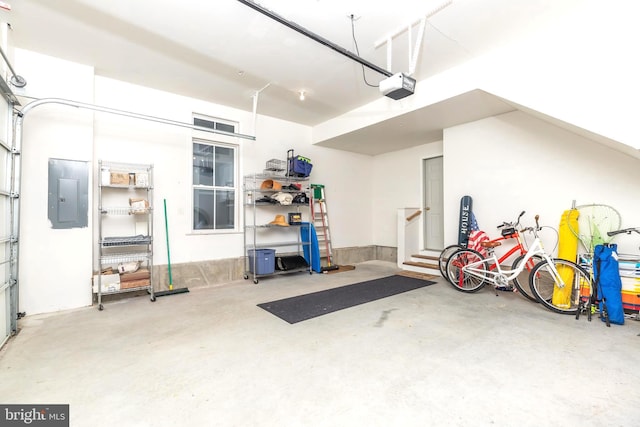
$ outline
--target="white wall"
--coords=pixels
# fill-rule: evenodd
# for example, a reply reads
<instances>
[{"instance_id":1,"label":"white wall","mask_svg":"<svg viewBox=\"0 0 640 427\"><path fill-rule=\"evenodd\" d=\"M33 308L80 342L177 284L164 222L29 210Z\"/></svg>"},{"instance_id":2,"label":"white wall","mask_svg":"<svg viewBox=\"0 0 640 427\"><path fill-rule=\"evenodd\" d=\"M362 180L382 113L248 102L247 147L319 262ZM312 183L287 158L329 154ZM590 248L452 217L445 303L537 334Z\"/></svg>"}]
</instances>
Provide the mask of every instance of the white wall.
<instances>
[{"instance_id":1,"label":"white wall","mask_svg":"<svg viewBox=\"0 0 640 427\"><path fill-rule=\"evenodd\" d=\"M541 224L557 228L563 211L570 208L574 199L579 204L603 203L615 207L621 214L623 227L640 226L640 200L636 196L640 191L640 170L638 160L520 112L513 112L444 130L444 152L445 209L445 243L451 244L457 241L459 199L466 194L473 196L473 210L481 228L492 236L497 235L496 226L504 221L513 221L522 210L526 211L523 221L525 225L533 225L535 214L539 214ZM617 239L621 252L637 253L638 238L627 239L623 236Z\"/></svg>"},{"instance_id":2,"label":"white wall","mask_svg":"<svg viewBox=\"0 0 640 427\"><path fill-rule=\"evenodd\" d=\"M267 161L274 158L285 160L288 148L311 159L314 166L310 182L325 185L335 247L371 245L370 219L361 215L362 199L352 197L357 194L370 201L370 157L310 145L310 127L258 115L255 141L194 133L190 130L108 115L96 114L95 134L96 148L96 159L150 163L154 163L155 183L154 188L155 206L161 206L163 199L167 198L172 262L177 263L238 257L243 255L243 235L242 226L235 231L220 233L191 233L191 154L192 134L239 144L241 156L241 175L262 172ZM96 77L95 103L184 122L191 122L192 112L240 122L239 133L253 134L253 117L251 113L100 77ZM166 250L164 238L164 218L158 208L154 220L156 235L154 250L154 263L166 265Z\"/></svg>"},{"instance_id":3,"label":"white wall","mask_svg":"<svg viewBox=\"0 0 640 427\"><path fill-rule=\"evenodd\" d=\"M373 195L372 177L375 175L370 156L313 146L308 150L315 166L310 182L325 185L325 194L327 201L327 212L330 222L333 248L367 246L375 243L371 234L372 224L372 217L368 212L372 205Z\"/></svg>"},{"instance_id":4,"label":"white wall","mask_svg":"<svg viewBox=\"0 0 640 427\"><path fill-rule=\"evenodd\" d=\"M99 159L126 162L154 163L154 197L155 215L154 264L161 265L167 263L162 201L167 199L172 263L241 257L244 249L241 221L237 231L199 234L191 232L191 145L193 136L212 136L188 129L54 104L37 107L25 117L23 163L25 172L21 202L20 273L20 310L32 314L91 305L90 285L92 272L97 269L96 239L97 233L97 193L94 185ZM240 146L240 176L263 171L267 160L274 158L285 160L288 149L312 159L314 166L311 183L325 184L335 247L372 245L372 223L368 208L363 208L363 200L371 204L371 157L312 146L310 127L258 115L255 141L218 136L218 140L236 143ZM252 113L96 76L92 68L17 49L15 65L28 80L28 85L18 95L41 98L56 97L189 123L193 112L239 122L239 133L254 134ZM48 158L83 160L91 162L89 228L53 231L47 217ZM247 100L249 110L252 100Z\"/></svg>"},{"instance_id":5,"label":"white wall","mask_svg":"<svg viewBox=\"0 0 640 427\"><path fill-rule=\"evenodd\" d=\"M397 243L397 209L408 207L421 207L423 186L422 171L422 160L442 155L442 142L436 142L412 148L380 155L373 158L373 168L374 172L372 180L373 190L373 196L371 206L371 213L373 217L373 226L371 231L375 245L396 247Z\"/></svg>"},{"instance_id":6,"label":"white wall","mask_svg":"<svg viewBox=\"0 0 640 427\"><path fill-rule=\"evenodd\" d=\"M48 216L48 158L56 158L91 162L92 156L93 126L92 113L65 106L48 105L35 108L24 116L22 154L22 181L20 199L19 276L19 311L34 314L90 305L92 225L90 208L88 228L52 229ZM19 50L15 51L15 67L21 71L29 83L20 94L38 97L61 97L72 98L82 102L89 102L93 89L93 68ZM24 106L30 99L23 99Z\"/></svg>"},{"instance_id":7,"label":"white wall","mask_svg":"<svg viewBox=\"0 0 640 427\"><path fill-rule=\"evenodd\" d=\"M639 2L624 0L604 3L596 0L584 0L572 14L562 16L552 25L524 40L515 41L490 53L418 83L416 93L400 102L382 98L313 128L313 139L317 142L432 104L470 90L481 89L532 110L631 146L638 147L639 135L633 108L640 96L640 85L636 83L640 70L640 64L631 53L636 50L635 44L640 35L640 28L635 22L640 6ZM396 235L393 211L397 207L420 205L421 189L405 187L407 178L420 182L419 171L412 167L410 149L374 157L374 172L385 171L373 178L375 209L372 231L375 243L382 245L395 244ZM474 157L478 152L478 139L472 134L457 138L452 148L449 139L459 131L455 128L445 131L444 143L445 193L451 195L445 216L449 224L444 243L454 243L459 197L466 193L461 187L460 162L464 152L457 149L457 144L466 144L473 147ZM609 179L609 168L596 167L589 156L617 159L632 171L638 161L546 123L545 128L557 133L556 140L580 149L583 161L591 166L589 182ZM490 176L500 177L504 173L527 172L528 162L500 163L496 160L526 141L554 152L558 147L539 142L534 136L517 144L509 136L492 136L491 141L482 141L483 164L491 164ZM574 198L583 203L593 202L600 196L591 188L573 182L572 187L580 187L585 191L569 197L560 206L567 208ZM607 190L606 195L614 199L610 203L622 208L633 203L627 194ZM568 186L564 179L565 165L545 171L551 182L558 180ZM488 226L492 228L518 213L504 212L505 218L497 214ZM634 209L630 209L623 221L632 226ZM554 216L553 223L557 223L560 215L552 205L548 214ZM386 198L402 206L387 207ZM480 185L476 175L470 181L475 186ZM617 160L605 161L606 166L616 165ZM505 135L516 130L507 126ZM555 187L552 191L557 195L561 192ZM634 180L626 180L623 188ZM544 125L528 117L533 122Z\"/></svg>"},{"instance_id":8,"label":"white wall","mask_svg":"<svg viewBox=\"0 0 640 427\"><path fill-rule=\"evenodd\" d=\"M640 148L635 110L629 106L635 105L640 97L640 86L636 83L640 72L640 63L636 58L637 42L640 38L640 26L636 25L640 11L640 3L633 0L619 0L606 2L595 0L585 0L575 12L565 16L554 25L522 42L515 43L482 58L476 64L479 88L555 118L636 148Z\"/></svg>"},{"instance_id":9,"label":"white wall","mask_svg":"<svg viewBox=\"0 0 640 427\"><path fill-rule=\"evenodd\" d=\"M618 0L607 2L599 0L585 0L578 3L572 13L560 16L552 24L527 38L513 41L482 56L474 57L467 62L427 79L417 82L415 94L400 101L394 101L384 97L314 127L313 138L316 143L428 106L472 90L480 89L524 107L632 147L640 148L640 141L633 105L640 99L640 87L637 83L637 77L640 73L640 63L634 54L640 31L636 21L640 13L640 2L633 0Z\"/></svg>"},{"instance_id":10,"label":"white wall","mask_svg":"<svg viewBox=\"0 0 640 427\"><path fill-rule=\"evenodd\" d=\"M159 265L167 262L163 205L163 199L167 200L172 263L178 263L235 257L242 253L242 235L238 232L192 234L190 230L192 218L191 176L192 172L191 150L192 136L203 136L210 139L213 135L205 133L195 133L190 129L108 114L95 114L95 160L119 161L133 163L152 163L154 167L154 263ZM95 103L117 109L188 123L192 122L192 113L196 112L240 122L239 132L243 132L250 118L250 114L142 87L96 76ZM239 144L245 165L251 167L255 160L253 156L244 156L245 153L253 153L258 142L215 135L217 141Z\"/></svg>"}]
</instances>

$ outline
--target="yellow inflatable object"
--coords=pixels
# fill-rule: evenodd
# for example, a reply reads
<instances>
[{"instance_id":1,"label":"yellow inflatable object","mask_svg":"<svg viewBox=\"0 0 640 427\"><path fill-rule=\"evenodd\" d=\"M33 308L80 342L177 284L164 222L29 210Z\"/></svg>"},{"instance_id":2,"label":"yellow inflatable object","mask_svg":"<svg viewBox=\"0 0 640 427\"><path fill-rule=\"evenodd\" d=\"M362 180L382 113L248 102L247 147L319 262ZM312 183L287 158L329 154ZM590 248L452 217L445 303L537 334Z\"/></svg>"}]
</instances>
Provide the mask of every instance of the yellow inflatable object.
<instances>
[{"instance_id":1,"label":"yellow inflatable object","mask_svg":"<svg viewBox=\"0 0 640 427\"><path fill-rule=\"evenodd\" d=\"M578 231L578 221L579 211L575 209L564 211L561 218L559 229L558 258L564 259L570 261L575 262L577 257L578 243L578 238L572 230ZM573 270L563 266L558 266L558 271L565 285L564 287L560 288L556 285L554 288L552 299L552 304L558 307L566 308L570 307L573 277Z\"/></svg>"}]
</instances>

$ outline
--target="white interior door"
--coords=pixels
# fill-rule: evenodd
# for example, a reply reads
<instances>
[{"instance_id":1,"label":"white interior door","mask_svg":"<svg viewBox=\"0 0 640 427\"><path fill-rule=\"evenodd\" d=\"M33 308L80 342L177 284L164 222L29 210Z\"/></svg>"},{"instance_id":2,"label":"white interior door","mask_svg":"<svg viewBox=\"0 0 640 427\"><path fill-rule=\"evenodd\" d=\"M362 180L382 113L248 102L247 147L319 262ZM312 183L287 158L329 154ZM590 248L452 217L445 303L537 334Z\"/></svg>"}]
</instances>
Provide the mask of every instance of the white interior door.
<instances>
[{"instance_id":1,"label":"white interior door","mask_svg":"<svg viewBox=\"0 0 640 427\"><path fill-rule=\"evenodd\" d=\"M423 198L423 235L424 249L440 251L444 248L444 241L443 200L443 156L423 160L423 187L424 191Z\"/></svg>"}]
</instances>

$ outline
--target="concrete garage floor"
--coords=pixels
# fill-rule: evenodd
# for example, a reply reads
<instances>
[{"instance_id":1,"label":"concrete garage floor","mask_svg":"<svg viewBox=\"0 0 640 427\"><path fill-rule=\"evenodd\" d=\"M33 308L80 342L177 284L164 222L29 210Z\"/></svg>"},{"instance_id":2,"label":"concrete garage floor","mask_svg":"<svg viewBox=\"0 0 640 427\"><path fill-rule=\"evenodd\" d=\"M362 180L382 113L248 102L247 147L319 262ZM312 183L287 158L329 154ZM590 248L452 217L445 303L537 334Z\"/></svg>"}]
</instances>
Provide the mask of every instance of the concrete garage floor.
<instances>
[{"instance_id":1,"label":"concrete garage floor","mask_svg":"<svg viewBox=\"0 0 640 427\"><path fill-rule=\"evenodd\" d=\"M596 318L591 322L553 313L514 294L501 292L498 297L489 289L470 295L459 293L444 282L391 297L291 325L255 305L259 303L389 275L398 270L394 264L376 261L358 264L356 270L329 275L299 273L262 279L258 285L243 280L216 287L190 289L190 293L162 297L152 304L146 296L107 304L103 312L90 308L47 315L29 316L20 321L21 332L0 352L0 403L43 404L70 403L71 426L493 426L636 426L640 417L640 321L608 328Z\"/></svg>"}]
</instances>

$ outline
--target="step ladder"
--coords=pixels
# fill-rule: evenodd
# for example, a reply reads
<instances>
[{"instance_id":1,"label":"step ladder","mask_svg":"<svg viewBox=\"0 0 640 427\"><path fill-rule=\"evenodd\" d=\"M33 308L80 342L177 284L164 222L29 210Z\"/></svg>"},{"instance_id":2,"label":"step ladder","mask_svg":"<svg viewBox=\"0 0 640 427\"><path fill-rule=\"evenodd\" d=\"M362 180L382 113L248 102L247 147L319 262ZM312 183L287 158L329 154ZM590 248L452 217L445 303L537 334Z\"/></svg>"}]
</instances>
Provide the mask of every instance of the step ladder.
<instances>
[{"instance_id":1,"label":"step ladder","mask_svg":"<svg viewBox=\"0 0 640 427\"><path fill-rule=\"evenodd\" d=\"M333 263L332 239L331 238L325 193L325 189L324 185L318 184L311 184L311 207L312 223L316 231L317 235L320 257L326 259L326 265L321 267L322 271L338 270L339 266Z\"/></svg>"}]
</instances>

